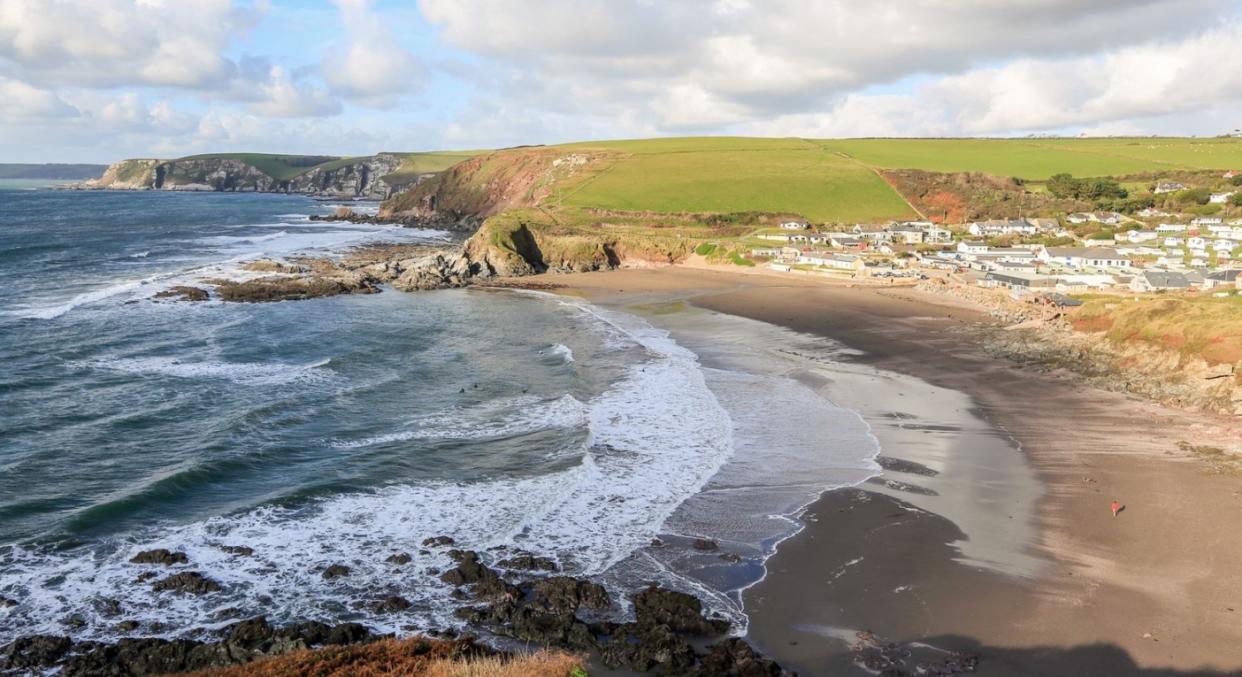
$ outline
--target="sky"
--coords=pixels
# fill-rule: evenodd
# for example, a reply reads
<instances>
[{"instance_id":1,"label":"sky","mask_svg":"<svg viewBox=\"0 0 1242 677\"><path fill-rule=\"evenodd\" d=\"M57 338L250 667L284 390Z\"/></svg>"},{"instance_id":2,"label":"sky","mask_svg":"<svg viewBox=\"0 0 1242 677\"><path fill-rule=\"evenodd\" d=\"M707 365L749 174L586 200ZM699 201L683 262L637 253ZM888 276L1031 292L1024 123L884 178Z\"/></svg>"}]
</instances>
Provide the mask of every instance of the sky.
<instances>
[{"instance_id":1,"label":"sky","mask_svg":"<svg viewBox=\"0 0 1242 677\"><path fill-rule=\"evenodd\" d=\"M1242 0L434 0L0 0L0 162L109 162L128 157L176 157L194 153L236 151L355 155L386 151L487 148L593 139L712 134L805 137L1093 135L1218 135L1242 128Z\"/></svg>"}]
</instances>

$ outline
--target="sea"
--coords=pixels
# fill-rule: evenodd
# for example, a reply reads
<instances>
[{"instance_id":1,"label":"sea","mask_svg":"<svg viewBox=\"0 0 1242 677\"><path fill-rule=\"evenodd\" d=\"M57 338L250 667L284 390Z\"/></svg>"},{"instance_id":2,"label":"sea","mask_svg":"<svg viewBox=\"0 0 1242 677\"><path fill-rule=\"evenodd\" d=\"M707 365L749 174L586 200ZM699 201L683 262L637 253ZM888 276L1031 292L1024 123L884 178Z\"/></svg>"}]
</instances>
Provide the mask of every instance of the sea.
<instances>
[{"instance_id":1,"label":"sea","mask_svg":"<svg viewBox=\"0 0 1242 677\"><path fill-rule=\"evenodd\" d=\"M353 620L397 634L457 627L460 602L438 574L453 565L444 548L423 543L444 535L492 563L520 550L553 559L567 575L592 577L608 586L625 614L625 594L652 582L692 593L745 632L744 590L765 576L764 562L779 542L800 530L799 511L828 489L856 484L878 473L876 440L859 415L824 398L799 373L840 357L846 348L669 301L603 308L574 297L537 292L477 289L359 295L259 304L169 301L153 295L172 286L247 275L241 265L257 258L342 255L359 244L448 242L449 233L396 226L309 221L335 204L287 195L56 190L36 182L0 181L0 644L39 632L106 641L126 635L196 638L253 615L277 622ZM180 571L195 571L219 583L221 590L200 596L154 591L153 581ZM189 562L168 567L129 563L134 554L154 547L185 553ZM413 604L406 610L377 615L374 600L400 594ZM325 580L323 570L345 564L351 574Z\"/></svg>"}]
</instances>

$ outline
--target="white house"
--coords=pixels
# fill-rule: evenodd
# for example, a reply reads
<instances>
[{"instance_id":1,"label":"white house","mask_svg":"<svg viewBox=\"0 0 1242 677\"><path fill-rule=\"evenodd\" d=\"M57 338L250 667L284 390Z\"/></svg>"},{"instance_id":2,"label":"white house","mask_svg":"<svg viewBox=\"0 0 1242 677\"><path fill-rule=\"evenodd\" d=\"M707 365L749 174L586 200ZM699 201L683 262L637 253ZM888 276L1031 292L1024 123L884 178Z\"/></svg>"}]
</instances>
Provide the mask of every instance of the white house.
<instances>
[{"instance_id":1,"label":"white house","mask_svg":"<svg viewBox=\"0 0 1242 677\"><path fill-rule=\"evenodd\" d=\"M1235 191L1230 191L1228 192L1214 193L1210 195L1209 200L1210 203L1223 204L1227 203L1230 198L1234 195Z\"/></svg>"},{"instance_id":2,"label":"white house","mask_svg":"<svg viewBox=\"0 0 1242 677\"><path fill-rule=\"evenodd\" d=\"M957 246L957 252L965 254L982 254L987 252L989 248L986 242L974 240L961 240Z\"/></svg>"},{"instance_id":3,"label":"white house","mask_svg":"<svg viewBox=\"0 0 1242 677\"><path fill-rule=\"evenodd\" d=\"M871 242L878 243L893 241L893 235L889 230L889 226L882 224L855 224L850 230L851 233Z\"/></svg>"},{"instance_id":4,"label":"white house","mask_svg":"<svg viewBox=\"0 0 1242 677\"><path fill-rule=\"evenodd\" d=\"M780 223L780 228L786 230L806 230L809 226L807 223L795 221L788 221Z\"/></svg>"},{"instance_id":5,"label":"white house","mask_svg":"<svg viewBox=\"0 0 1242 677\"><path fill-rule=\"evenodd\" d=\"M953 239L953 232L947 229L932 225L924 228L924 242L938 244L944 244L951 243Z\"/></svg>"},{"instance_id":6,"label":"white house","mask_svg":"<svg viewBox=\"0 0 1242 677\"><path fill-rule=\"evenodd\" d=\"M1242 239L1242 226L1237 226L1230 224L1215 224L1207 227L1207 230L1218 237L1224 237L1236 239Z\"/></svg>"},{"instance_id":7,"label":"white house","mask_svg":"<svg viewBox=\"0 0 1242 677\"><path fill-rule=\"evenodd\" d=\"M968 232L974 236L995 236L1013 234L1027 236L1036 235L1039 231L1038 227L1025 220L1018 220L1000 219L969 223Z\"/></svg>"},{"instance_id":8,"label":"white house","mask_svg":"<svg viewBox=\"0 0 1242 677\"><path fill-rule=\"evenodd\" d=\"M1186 241L1187 248L1193 251L1198 251L1200 252L1206 249L1207 245L1207 239L1200 237L1189 237Z\"/></svg>"},{"instance_id":9,"label":"white house","mask_svg":"<svg viewBox=\"0 0 1242 677\"><path fill-rule=\"evenodd\" d=\"M924 242L925 234L924 229L911 225L895 225L890 230L894 242L905 244L920 244Z\"/></svg>"},{"instance_id":10,"label":"white house","mask_svg":"<svg viewBox=\"0 0 1242 677\"><path fill-rule=\"evenodd\" d=\"M1213 250L1217 252L1230 252L1235 248L1236 244L1232 239L1217 239L1212 241L1210 245Z\"/></svg>"},{"instance_id":11,"label":"white house","mask_svg":"<svg viewBox=\"0 0 1242 677\"><path fill-rule=\"evenodd\" d=\"M1182 246L1184 242L1183 238L1170 236L1163 239L1162 246L1166 248L1177 248Z\"/></svg>"},{"instance_id":12,"label":"white house","mask_svg":"<svg viewBox=\"0 0 1242 677\"><path fill-rule=\"evenodd\" d=\"M1126 240L1131 243L1138 243L1156 240L1160 235L1155 231L1135 230L1127 232L1125 235Z\"/></svg>"},{"instance_id":13,"label":"white house","mask_svg":"<svg viewBox=\"0 0 1242 677\"><path fill-rule=\"evenodd\" d=\"M1203 226L1219 225L1223 223L1222 217L1204 216L1194 218L1191 222L1192 225Z\"/></svg>"},{"instance_id":14,"label":"white house","mask_svg":"<svg viewBox=\"0 0 1242 677\"><path fill-rule=\"evenodd\" d=\"M831 233L828 242L833 247L849 249L859 249L866 246L866 241L859 237L851 234Z\"/></svg>"},{"instance_id":15,"label":"white house","mask_svg":"<svg viewBox=\"0 0 1242 677\"><path fill-rule=\"evenodd\" d=\"M1208 289L1220 287L1236 287L1238 283L1239 274L1242 273L1242 269L1222 269L1206 274L1203 286Z\"/></svg>"},{"instance_id":16,"label":"white house","mask_svg":"<svg viewBox=\"0 0 1242 677\"><path fill-rule=\"evenodd\" d=\"M1169 216L1169 213L1158 209L1148 207L1150 208L1145 208L1136 213L1140 218L1153 218Z\"/></svg>"},{"instance_id":17,"label":"white house","mask_svg":"<svg viewBox=\"0 0 1242 677\"><path fill-rule=\"evenodd\" d=\"M824 251L811 250L801 253L797 259L797 263L801 264L821 266L843 270L860 270L864 268L864 261L860 257Z\"/></svg>"},{"instance_id":18,"label":"white house","mask_svg":"<svg viewBox=\"0 0 1242 677\"><path fill-rule=\"evenodd\" d=\"M785 233L761 233L755 236L757 239L782 242L789 242L792 235Z\"/></svg>"},{"instance_id":19,"label":"white house","mask_svg":"<svg viewBox=\"0 0 1242 677\"><path fill-rule=\"evenodd\" d=\"M1101 247L1076 248L1058 247L1046 247L1041 250L1039 259L1051 263L1057 263L1073 268L1084 268L1088 267L1103 268L1131 268L1131 260L1117 253L1114 249Z\"/></svg>"}]
</instances>

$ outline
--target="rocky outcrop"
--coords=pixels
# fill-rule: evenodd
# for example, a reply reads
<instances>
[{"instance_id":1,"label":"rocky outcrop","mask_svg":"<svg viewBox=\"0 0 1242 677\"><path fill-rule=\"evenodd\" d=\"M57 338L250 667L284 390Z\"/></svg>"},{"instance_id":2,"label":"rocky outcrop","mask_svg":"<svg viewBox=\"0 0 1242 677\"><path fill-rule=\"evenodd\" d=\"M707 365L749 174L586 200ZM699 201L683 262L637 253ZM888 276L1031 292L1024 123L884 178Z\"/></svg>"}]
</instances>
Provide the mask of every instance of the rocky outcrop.
<instances>
[{"instance_id":1,"label":"rocky outcrop","mask_svg":"<svg viewBox=\"0 0 1242 677\"><path fill-rule=\"evenodd\" d=\"M80 187L100 189L245 192L271 192L381 199L388 197L395 188L384 177L391 175L402 165L402 159L397 155L382 153L373 156L318 164L291 178L275 178L243 159L234 157L192 157L173 160L140 159L121 161L110 166L99 179L86 182Z\"/></svg>"},{"instance_id":2,"label":"rocky outcrop","mask_svg":"<svg viewBox=\"0 0 1242 677\"><path fill-rule=\"evenodd\" d=\"M145 564L156 564L166 566L171 566L177 564L185 564L189 561L187 555L183 552L175 552L161 548L140 552L130 559L130 563Z\"/></svg>"},{"instance_id":3,"label":"rocky outcrop","mask_svg":"<svg viewBox=\"0 0 1242 677\"><path fill-rule=\"evenodd\" d=\"M1114 342L1102 333L1074 329L1073 316L1051 304L1018 302L1001 291L932 280L918 285L917 290L968 302L986 311L999 325L977 327L984 347L989 353L1018 363L1026 367L1048 371L1061 370L1071 373L1102 389L1137 395L1166 404L1230 415L1242 415L1242 363L1211 364L1196 356L1184 356L1173 350L1147 342Z\"/></svg>"},{"instance_id":4,"label":"rocky outcrop","mask_svg":"<svg viewBox=\"0 0 1242 677\"><path fill-rule=\"evenodd\" d=\"M519 579L490 567L487 556L471 550L451 549L445 553L456 565L442 574L442 581L456 588L452 596L467 602L456 614L474 628L534 646L591 654L610 668L704 677L720 675L775 677L788 674L737 637L726 637L732 626L723 618L707 615L697 597L652 585L628 597L633 620L625 620L623 609L600 583L562 575ZM253 660L326 645L350 645L381 639L364 625L351 621L332 626L314 620L276 628L261 616L227 626L217 634L190 638L124 638L110 644L92 641L75 642L66 637L47 635L24 636L0 648L0 674L45 672L63 675L141 675L166 674L245 664ZM377 591L353 606L378 616L400 615L416 606L402 595ZM156 584L156 588L202 594L221 589L213 581L194 572L180 572ZM515 569L543 569L544 559L524 551L496 548ZM135 563L152 565L185 564L179 553L157 548L137 554ZM335 563L321 572L325 579L348 577L350 568ZM137 622L125 620L114 627L125 635L141 628ZM451 537L427 539L427 547L449 547ZM409 562L411 557L401 552L387 561ZM477 647L482 654L497 654L495 650Z\"/></svg>"},{"instance_id":5,"label":"rocky outcrop","mask_svg":"<svg viewBox=\"0 0 1242 677\"><path fill-rule=\"evenodd\" d=\"M260 617L228 626L217 641L205 642L187 639L138 638L120 640L113 644L82 642L75 644L67 637L37 636L21 638L0 649L0 671L31 673L60 669L57 674L68 677L91 675L156 675L243 664L264 657L279 655L317 646L354 644L378 639L369 629L356 623L344 623L334 626L311 622L280 628L273 627Z\"/></svg>"},{"instance_id":6,"label":"rocky outcrop","mask_svg":"<svg viewBox=\"0 0 1242 677\"><path fill-rule=\"evenodd\" d=\"M364 273L353 273L328 276L311 275L294 277L278 276L263 277L245 281L221 281L216 290L222 300L232 302L269 302L289 300L300 300L345 294L377 293L376 279Z\"/></svg>"},{"instance_id":7,"label":"rocky outcrop","mask_svg":"<svg viewBox=\"0 0 1242 677\"><path fill-rule=\"evenodd\" d=\"M157 592L171 592L183 594L203 595L222 590L220 584L198 572L189 571L175 574L160 580L152 585L152 589Z\"/></svg>"},{"instance_id":8,"label":"rocky outcrop","mask_svg":"<svg viewBox=\"0 0 1242 677\"><path fill-rule=\"evenodd\" d=\"M445 582L458 587L460 596L482 603L459 610L458 617L498 635L541 646L595 653L607 667L685 675L737 675L774 676L787 674L774 662L759 655L741 639L726 638L702 652L696 649L704 640L725 635L732 628L725 619L706 616L699 600L691 595L651 585L629 597L635 620L627 622L610 621L603 615L614 609L612 599L601 584L561 575L513 583L483 562L479 552L454 550L449 553L459 564L441 577Z\"/></svg>"},{"instance_id":9,"label":"rocky outcrop","mask_svg":"<svg viewBox=\"0 0 1242 677\"><path fill-rule=\"evenodd\" d=\"M984 330L983 342L986 349L994 354L1040 370L1064 369L1103 389L1139 395L1166 404L1230 415L1242 415L1242 385L1235 374L1235 364L1210 365L1200 359L1184 359L1174 352L1144 343L1114 344L1102 336L1051 326L1030 326L1005 330Z\"/></svg>"}]
</instances>

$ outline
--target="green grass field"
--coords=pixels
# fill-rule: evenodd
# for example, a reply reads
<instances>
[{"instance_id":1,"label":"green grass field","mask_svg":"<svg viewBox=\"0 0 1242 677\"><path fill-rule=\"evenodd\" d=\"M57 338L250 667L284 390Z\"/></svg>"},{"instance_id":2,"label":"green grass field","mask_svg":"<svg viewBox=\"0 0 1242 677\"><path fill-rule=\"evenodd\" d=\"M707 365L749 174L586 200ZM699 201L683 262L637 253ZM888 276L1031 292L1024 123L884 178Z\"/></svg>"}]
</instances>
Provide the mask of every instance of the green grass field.
<instances>
[{"instance_id":1,"label":"green grass field","mask_svg":"<svg viewBox=\"0 0 1242 677\"><path fill-rule=\"evenodd\" d=\"M1199 139L1185 138L1099 138L1094 139L871 139L815 140L816 144L833 152L841 153L873 167L889 169L918 169L940 172L976 172L1034 180L1041 180L1064 171L1079 177L1115 176L1168 169L1221 169L1242 168L1242 139L1224 138Z\"/></svg>"},{"instance_id":2,"label":"green grass field","mask_svg":"<svg viewBox=\"0 0 1242 677\"><path fill-rule=\"evenodd\" d=\"M799 139L771 139L714 137L592 142L561 147L586 151L616 151L610 165L583 181L568 183L558 197L562 205L634 211L727 213L753 211L798 214L813 221L871 221L915 216L905 201L871 169Z\"/></svg>"},{"instance_id":3,"label":"green grass field","mask_svg":"<svg viewBox=\"0 0 1242 677\"><path fill-rule=\"evenodd\" d=\"M245 162L271 177L280 180L287 180L305 172L318 165L347 159L334 156L293 155L253 153L220 153L189 156L184 158L178 158L183 160L204 159L236 159Z\"/></svg>"}]
</instances>

